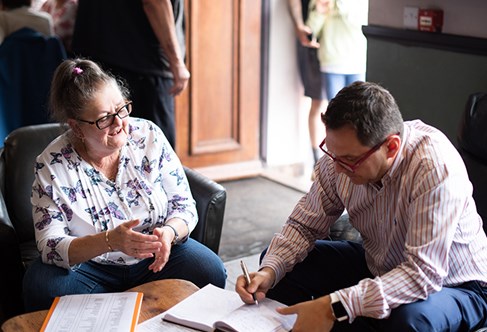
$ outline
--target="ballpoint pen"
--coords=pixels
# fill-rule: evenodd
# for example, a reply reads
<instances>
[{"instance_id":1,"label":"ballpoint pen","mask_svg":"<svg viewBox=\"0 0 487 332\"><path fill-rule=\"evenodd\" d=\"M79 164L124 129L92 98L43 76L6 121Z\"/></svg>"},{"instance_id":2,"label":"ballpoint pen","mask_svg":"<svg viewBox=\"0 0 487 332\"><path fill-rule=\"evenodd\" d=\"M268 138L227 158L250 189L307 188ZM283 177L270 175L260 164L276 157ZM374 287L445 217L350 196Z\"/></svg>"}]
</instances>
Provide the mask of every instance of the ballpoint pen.
<instances>
[{"instance_id":1,"label":"ballpoint pen","mask_svg":"<svg viewBox=\"0 0 487 332\"><path fill-rule=\"evenodd\" d=\"M249 273L246 265L242 259L240 262L240 263L244 276L246 280L247 285L250 285L251 281ZM258 305L258 301L257 301L255 293L252 293L252 296L254 301L256 305Z\"/></svg>"}]
</instances>

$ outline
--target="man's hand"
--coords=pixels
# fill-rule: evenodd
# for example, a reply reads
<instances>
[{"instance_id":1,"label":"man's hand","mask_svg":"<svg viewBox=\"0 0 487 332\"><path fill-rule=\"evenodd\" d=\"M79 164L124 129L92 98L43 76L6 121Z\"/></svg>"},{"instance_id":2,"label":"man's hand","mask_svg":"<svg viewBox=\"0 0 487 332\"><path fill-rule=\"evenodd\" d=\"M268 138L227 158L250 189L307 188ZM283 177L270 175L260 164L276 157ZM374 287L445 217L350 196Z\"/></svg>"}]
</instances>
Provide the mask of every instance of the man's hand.
<instances>
[{"instance_id":1,"label":"man's hand","mask_svg":"<svg viewBox=\"0 0 487 332\"><path fill-rule=\"evenodd\" d=\"M175 96L180 94L186 87L188 83L190 77L190 73L184 63L181 64L176 65L172 65L171 64L170 69L173 74L173 82L174 82L173 86L170 91L171 94Z\"/></svg>"},{"instance_id":2,"label":"man's hand","mask_svg":"<svg viewBox=\"0 0 487 332\"><path fill-rule=\"evenodd\" d=\"M241 296L242 301L248 304L252 304L255 302L252 295L255 293L256 299L258 302L265 298L267 292L272 286L274 282L275 278L275 274L273 270L269 268L264 268L258 272L254 272L250 273L251 283L248 285L243 275L240 275L237 279L235 288L236 292Z\"/></svg>"},{"instance_id":3,"label":"man's hand","mask_svg":"<svg viewBox=\"0 0 487 332\"><path fill-rule=\"evenodd\" d=\"M292 330L294 332L327 332L331 330L334 324L334 317L331 309L330 296L328 295L317 299L301 303L287 307L283 307L276 309L279 313L284 315L297 314L297 319Z\"/></svg>"}]
</instances>

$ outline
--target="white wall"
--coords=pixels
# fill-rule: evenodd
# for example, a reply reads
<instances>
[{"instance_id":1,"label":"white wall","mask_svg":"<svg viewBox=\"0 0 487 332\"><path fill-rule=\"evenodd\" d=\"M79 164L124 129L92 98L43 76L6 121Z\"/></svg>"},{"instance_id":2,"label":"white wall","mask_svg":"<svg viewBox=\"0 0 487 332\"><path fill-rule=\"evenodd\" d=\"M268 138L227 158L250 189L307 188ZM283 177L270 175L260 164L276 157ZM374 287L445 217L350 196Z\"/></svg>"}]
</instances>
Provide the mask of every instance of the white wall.
<instances>
[{"instance_id":1,"label":"white wall","mask_svg":"<svg viewBox=\"0 0 487 332\"><path fill-rule=\"evenodd\" d=\"M303 163L312 158L307 123L307 98L303 97L303 90L297 67L296 52L296 42L293 25L288 11L287 0L270 0L271 14L270 20L269 53L268 112L267 164L271 166Z\"/></svg>"}]
</instances>

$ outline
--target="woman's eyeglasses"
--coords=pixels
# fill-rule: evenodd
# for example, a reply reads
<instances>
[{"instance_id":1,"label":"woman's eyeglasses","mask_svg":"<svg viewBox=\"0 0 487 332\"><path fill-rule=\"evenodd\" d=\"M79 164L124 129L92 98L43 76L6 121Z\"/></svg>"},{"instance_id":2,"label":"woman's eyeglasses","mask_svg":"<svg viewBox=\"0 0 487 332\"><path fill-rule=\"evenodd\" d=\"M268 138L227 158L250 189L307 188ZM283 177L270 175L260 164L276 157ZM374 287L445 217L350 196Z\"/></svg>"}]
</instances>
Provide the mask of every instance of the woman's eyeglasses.
<instances>
[{"instance_id":1,"label":"woman's eyeglasses","mask_svg":"<svg viewBox=\"0 0 487 332\"><path fill-rule=\"evenodd\" d=\"M115 117L116 116L117 116L121 119L128 117L132 110L132 101L127 101L124 105L119 108L118 109L115 113L104 116L100 118L95 121L90 121L79 119L77 120L79 121L87 123L92 125L96 125L98 129L102 130L110 126L114 123Z\"/></svg>"}]
</instances>

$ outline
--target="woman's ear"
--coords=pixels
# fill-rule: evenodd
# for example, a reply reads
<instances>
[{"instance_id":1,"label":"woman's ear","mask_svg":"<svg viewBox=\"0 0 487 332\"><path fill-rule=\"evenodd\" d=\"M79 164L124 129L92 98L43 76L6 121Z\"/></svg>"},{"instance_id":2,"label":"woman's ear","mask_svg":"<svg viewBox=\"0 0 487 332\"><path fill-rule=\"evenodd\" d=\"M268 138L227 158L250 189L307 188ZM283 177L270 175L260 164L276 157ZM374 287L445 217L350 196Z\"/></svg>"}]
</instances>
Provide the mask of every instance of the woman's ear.
<instances>
[{"instance_id":1,"label":"woman's ear","mask_svg":"<svg viewBox=\"0 0 487 332\"><path fill-rule=\"evenodd\" d=\"M82 140L84 139L84 135L79 125L78 121L77 121L73 119L68 119L67 123L75 135L77 137Z\"/></svg>"}]
</instances>

